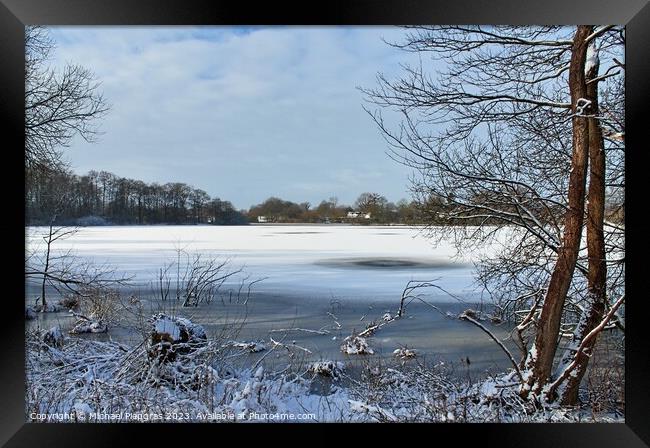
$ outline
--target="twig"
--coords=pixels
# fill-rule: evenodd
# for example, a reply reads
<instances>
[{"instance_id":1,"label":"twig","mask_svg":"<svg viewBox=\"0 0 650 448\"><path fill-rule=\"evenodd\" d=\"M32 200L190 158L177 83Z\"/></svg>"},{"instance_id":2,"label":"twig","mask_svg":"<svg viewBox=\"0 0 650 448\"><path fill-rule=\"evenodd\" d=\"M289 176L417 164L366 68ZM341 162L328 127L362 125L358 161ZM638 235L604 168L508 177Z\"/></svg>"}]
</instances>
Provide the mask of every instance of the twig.
<instances>
[{"instance_id":1,"label":"twig","mask_svg":"<svg viewBox=\"0 0 650 448\"><path fill-rule=\"evenodd\" d=\"M293 332L300 331L309 333L313 333L317 334L324 335L330 334L330 332L326 330L315 330L300 328L290 328L286 329L275 329L269 330L269 333L280 332Z\"/></svg>"},{"instance_id":2,"label":"twig","mask_svg":"<svg viewBox=\"0 0 650 448\"><path fill-rule=\"evenodd\" d=\"M275 345L273 346L278 346L286 348L290 353L290 348L288 347L292 347L303 351L309 354L313 353L309 350L303 347L293 344L289 346L280 342L276 341L272 338L270 338L271 343Z\"/></svg>"}]
</instances>

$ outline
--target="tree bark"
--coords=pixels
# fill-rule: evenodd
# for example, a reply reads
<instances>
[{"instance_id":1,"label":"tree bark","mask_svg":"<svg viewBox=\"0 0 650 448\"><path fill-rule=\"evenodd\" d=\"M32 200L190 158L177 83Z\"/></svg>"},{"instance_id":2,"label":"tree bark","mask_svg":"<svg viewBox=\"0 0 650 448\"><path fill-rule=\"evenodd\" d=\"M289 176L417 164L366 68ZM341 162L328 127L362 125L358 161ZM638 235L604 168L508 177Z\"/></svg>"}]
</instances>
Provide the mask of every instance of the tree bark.
<instances>
[{"instance_id":1,"label":"tree bark","mask_svg":"<svg viewBox=\"0 0 650 448\"><path fill-rule=\"evenodd\" d=\"M567 293L571 283L579 251L583 226L587 168L589 149L589 139L588 120L584 116L584 107L587 96L587 90L584 71L588 44L584 41L593 32L593 26L579 25L574 36L569 71L569 85L572 107L572 166L569 179L568 196L568 209L565 213L563 239L551 277L537 326L536 338L526 361L526 369L529 373L522 391L524 397L531 391L538 396L550 376L557 347L561 318Z\"/></svg>"},{"instance_id":2,"label":"tree bark","mask_svg":"<svg viewBox=\"0 0 650 448\"><path fill-rule=\"evenodd\" d=\"M575 339L579 345L584 339L602 320L605 312L606 296L606 274L607 270L605 254L604 227L605 177L606 164L605 159L603 134L599 119L598 94L597 82L587 83L587 94L591 104L589 111L588 127L589 133L589 180L587 212L588 288L587 302L584 307L584 315L575 333ZM593 337L581 352L574 354L577 359L575 370L568 378L567 383L561 394L560 400L562 404L572 405L577 402L579 386L586 370L590 355L598 337ZM594 79L599 75L597 62L586 75L587 82Z\"/></svg>"}]
</instances>

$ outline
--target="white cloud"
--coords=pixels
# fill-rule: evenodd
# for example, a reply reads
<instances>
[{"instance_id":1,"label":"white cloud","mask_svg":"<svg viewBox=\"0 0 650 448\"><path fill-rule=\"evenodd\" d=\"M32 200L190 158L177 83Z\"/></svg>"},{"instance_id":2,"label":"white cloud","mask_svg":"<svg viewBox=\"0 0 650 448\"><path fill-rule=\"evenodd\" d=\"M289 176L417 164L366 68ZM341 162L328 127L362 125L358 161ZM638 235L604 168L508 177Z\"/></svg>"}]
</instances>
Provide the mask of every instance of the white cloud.
<instances>
[{"instance_id":1,"label":"white cloud","mask_svg":"<svg viewBox=\"0 0 650 448\"><path fill-rule=\"evenodd\" d=\"M58 44L55 63L77 63L92 69L102 83L102 89L113 108L102 124L105 133L100 142L91 145L77 139L67 153L77 170L106 169L120 175L150 181L182 181L204 189L212 195L232 200L237 206L246 207L275 194L291 200L316 202L335 194L344 202L352 202L361 191L378 191L393 200L406 196L408 170L392 161L384 153L386 145L362 107L362 96L356 86L374 86L376 72L398 73L398 63L413 57L388 46L379 37L398 38L402 31L396 28L280 27L244 30L227 27L111 27L68 27L52 29Z\"/></svg>"}]
</instances>

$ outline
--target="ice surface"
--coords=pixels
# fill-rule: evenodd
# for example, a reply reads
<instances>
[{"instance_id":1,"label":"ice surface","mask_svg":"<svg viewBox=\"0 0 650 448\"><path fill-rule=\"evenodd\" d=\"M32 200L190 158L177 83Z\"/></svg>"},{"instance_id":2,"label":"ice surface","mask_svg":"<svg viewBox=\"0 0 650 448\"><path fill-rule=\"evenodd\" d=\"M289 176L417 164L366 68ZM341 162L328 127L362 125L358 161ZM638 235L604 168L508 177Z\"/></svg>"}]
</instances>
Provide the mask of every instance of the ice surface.
<instances>
[{"instance_id":1,"label":"ice surface","mask_svg":"<svg viewBox=\"0 0 650 448\"><path fill-rule=\"evenodd\" d=\"M331 297L340 294L375 300L388 298L392 301L410 279L439 279L438 284L451 292L462 293L469 288L472 281L472 255L456 259L454 248L448 242L435 247L418 229L398 226L279 225L251 225L247 226L109 226L81 228L73 237L58 242L54 252L74 251L79 257L114 266L120 271L135 276L135 281L141 286L148 286L164 263L175 262L177 258L177 248L211 257L230 259L232 268L243 266L251 278L266 278L255 286L255 291ZM38 249L44 228L32 227L27 229L27 249ZM233 282L239 282L240 278L233 278Z\"/></svg>"}]
</instances>

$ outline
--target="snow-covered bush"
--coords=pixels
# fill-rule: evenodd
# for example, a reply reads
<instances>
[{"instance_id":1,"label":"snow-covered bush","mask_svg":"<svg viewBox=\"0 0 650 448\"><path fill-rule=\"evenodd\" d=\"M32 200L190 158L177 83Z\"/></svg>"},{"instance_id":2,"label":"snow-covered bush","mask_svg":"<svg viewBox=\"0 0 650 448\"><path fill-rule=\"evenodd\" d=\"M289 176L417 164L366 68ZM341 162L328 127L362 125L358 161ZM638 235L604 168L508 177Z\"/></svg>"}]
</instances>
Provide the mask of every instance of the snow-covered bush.
<instances>
[{"instance_id":1,"label":"snow-covered bush","mask_svg":"<svg viewBox=\"0 0 650 448\"><path fill-rule=\"evenodd\" d=\"M350 355L355 354L373 354L374 352L372 348L370 348L366 339L366 338L353 334L344 339L344 343L340 347L342 352Z\"/></svg>"},{"instance_id":2,"label":"snow-covered bush","mask_svg":"<svg viewBox=\"0 0 650 448\"><path fill-rule=\"evenodd\" d=\"M80 300L78 296L74 294L67 294L62 298L60 302L59 302L61 306L65 308L65 309L72 310L78 309L80 304Z\"/></svg>"},{"instance_id":3,"label":"snow-covered bush","mask_svg":"<svg viewBox=\"0 0 650 448\"><path fill-rule=\"evenodd\" d=\"M308 371L315 374L336 379L340 378L343 373L345 369L345 365L343 362L335 361L320 361L312 363L309 367Z\"/></svg>"},{"instance_id":4,"label":"snow-covered bush","mask_svg":"<svg viewBox=\"0 0 650 448\"><path fill-rule=\"evenodd\" d=\"M73 327L68 333L72 334L97 333L103 333L108 332L109 328L118 323L121 319L122 306L119 291L110 288L90 287L85 287L80 290L78 295L72 296L64 302L67 308L73 306L69 310L72 314L77 319Z\"/></svg>"},{"instance_id":5,"label":"snow-covered bush","mask_svg":"<svg viewBox=\"0 0 650 448\"><path fill-rule=\"evenodd\" d=\"M417 356L417 352L414 350L404 347L397 349L393 351L393 355L398 358L402 360L405 360L414 358Z\"/></svg>"},{"instance_id":6,"label":"snow-covered bush","mask_svg":"<svg viewBox=\"0 0 650 448\"><path fill-rule=\"evenodd\" d=\"M518 384L508 376L469 384L450 375L439 367L431 368L418 366L410 369L400 369L388 368L352 386L350 393L354 398L350 403L352 411L363 416L370 421L413 422L509 422L548 421L543 413L533 417L536 410L534 403L523 400L518 394Z\"/></svg>"},{"instance_id":7,"label":"snow-covered bush","mask_svg":"<svg viewBox=\"0 0 650 448\"><path fill-rule=\"evenodd\" d=\"M191 352L202 346L205 346L207 342L207 336L203 327L190 321L191 320L182 317L170 316L162 313L153 316L151 320L152 325L149 355L163 361L171 361L175 360L177 353L186 354Z\"/></svg>"},{"instance_id":8,"label":"snow-covered bush","mask_svg":"<svg viewBox=\"0 0 650 448\"><path fill-rule=\"evenodd\" d=\"M263 341L259 341L241 342L232 341L231 344L234 347L238 348L243 349L251 353L255 353L266 350L266 345Z\"/></svg>"},{"instance_id":9,"label":"snow-covered bush","mask_svg":"<svg viewBox=\"0 0 650 448\"><path fill-rule=\"evenodd\" d=\"M98 333L106 333L108 330L108 326L101 320L93 320L89 319L84 316L79 316L78 320L73 327L69 332L71 334Z\"/></svg>"},{"instance_id":10,"label":"snow-covered bush","mask_svg":"<svg viewBox=\"0 0 650 448\"><path fill-rule=\"evenodd\" d=\"M103 287L85 287L80 291L79 298L79 305L78 309L91 321L100 321L108 327L114 326L115 324L119 323L122 318L123 305L119 291L115 289Z\"/></svg>"},{"instance_id":11,"label":"snow-covered bush","mask_svg":"<svg viewBox=\"0 0 650 448\"><path fill-rule=\"evenodd\" d=\"M64 337L60 327L57 326L52 328L46 332L43 338L43 342L49 346L55 348L59 348L63 347L64 341Z\"/></svg>"}]
</instances>

